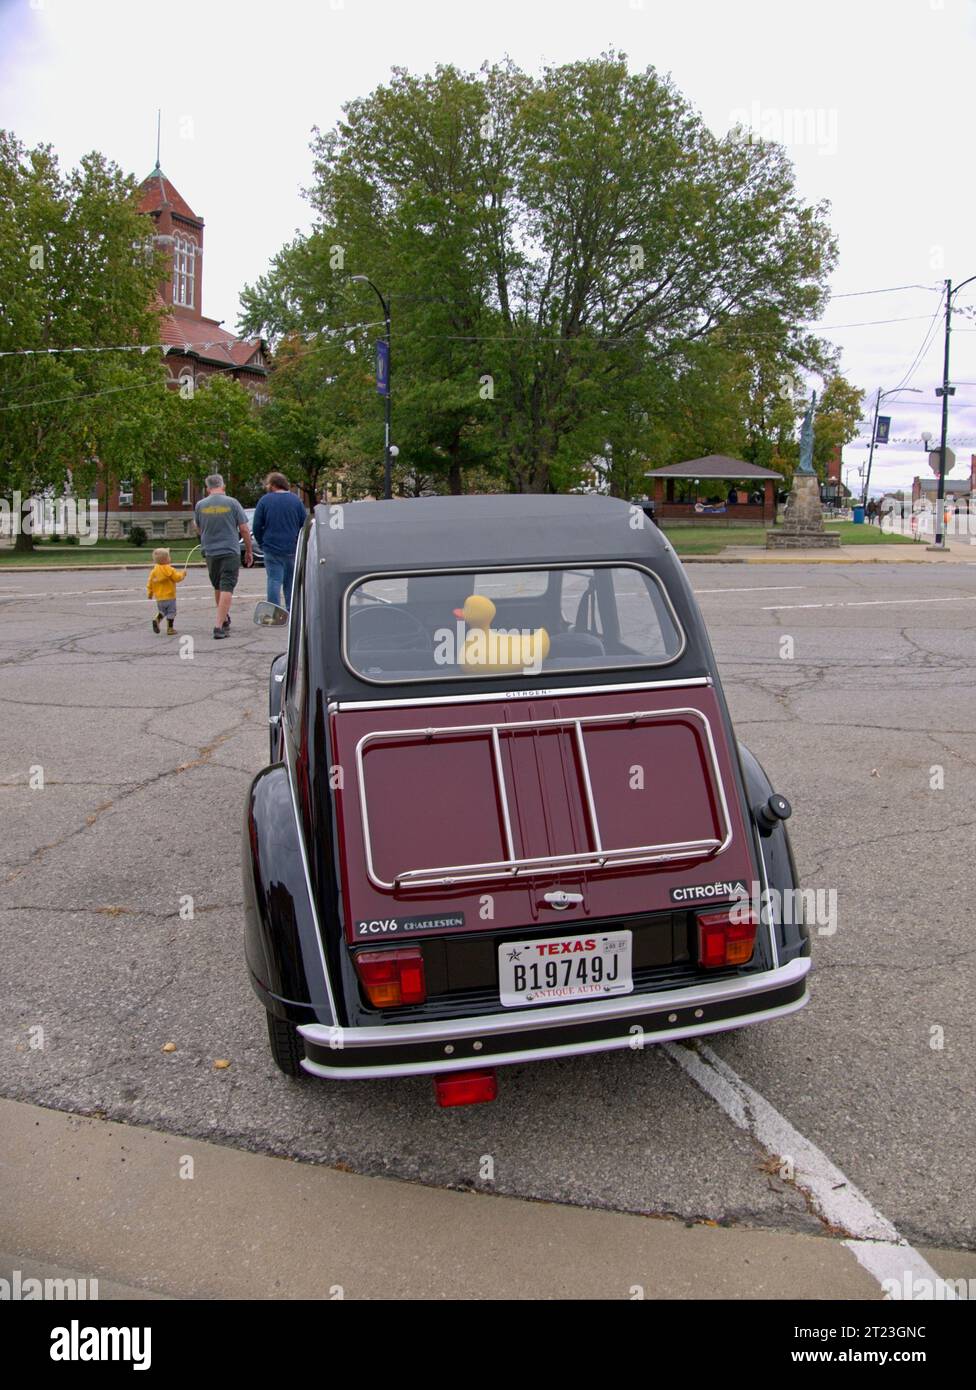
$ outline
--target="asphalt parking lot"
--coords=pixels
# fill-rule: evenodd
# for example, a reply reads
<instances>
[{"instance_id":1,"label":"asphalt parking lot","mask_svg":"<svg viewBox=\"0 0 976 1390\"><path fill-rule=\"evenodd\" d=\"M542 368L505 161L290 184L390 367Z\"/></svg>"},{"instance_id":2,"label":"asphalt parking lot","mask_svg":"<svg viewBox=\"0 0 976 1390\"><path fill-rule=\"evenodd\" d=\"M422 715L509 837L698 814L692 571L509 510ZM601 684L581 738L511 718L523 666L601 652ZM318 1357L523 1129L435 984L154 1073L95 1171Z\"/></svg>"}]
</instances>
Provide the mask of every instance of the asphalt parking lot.
<instances>
[{"instance_id":1,"label":"asphalt parking lot","mask_svg":"<svg viewBox=\"0 0 976 1390\"><path fill-rule=\"evenodd\" d=\"M293 1083L276 1072L266 1047L263 1014L246 981L241 949L240 824L246 785L265 760L267 666L283 645L282 632L249 626L251 602L263 594L263 571L243 576L230 641L213 643L205 574L194 570L179 592L178 637L154 636L141 572L0 574L0 681L4 734L0 766L3 957L0 1095L305 1160L430 1184L722 1224L830 1235L803 1190L783 1176L749 1128L740 1128L669 1051L654 1048L503 1070L495 1105L438 1111L428 1081ZM914 1244L966 1251L976 1247L974 960L968 895L974 843L976 565L690 565L738 730L796 809L791 826L803 886L836 891L836 924L815 939L811 1006L781 1022L717 1037L711 1050L821 1152Z\"/></svg>"}]
</instances>

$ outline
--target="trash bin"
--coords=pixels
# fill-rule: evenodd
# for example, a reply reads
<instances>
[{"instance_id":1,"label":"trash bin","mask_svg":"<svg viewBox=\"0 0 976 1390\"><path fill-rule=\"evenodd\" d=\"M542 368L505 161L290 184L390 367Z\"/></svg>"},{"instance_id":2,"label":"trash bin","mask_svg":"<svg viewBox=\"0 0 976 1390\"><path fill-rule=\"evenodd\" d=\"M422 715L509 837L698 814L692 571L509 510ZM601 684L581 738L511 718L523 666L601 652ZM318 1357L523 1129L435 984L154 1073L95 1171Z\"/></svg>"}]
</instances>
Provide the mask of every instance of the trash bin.
<instances>
[{"instance_id":1,"label":"trash bin","mask_svg":"<svg viewBox=\"0 0 976 1390\"><path fill-rule=\"evenodd\" d=\"M853 509L853 524L864 524L865 518L865 508L861 505L856 505Z\"/></svg>"}]
</instances>

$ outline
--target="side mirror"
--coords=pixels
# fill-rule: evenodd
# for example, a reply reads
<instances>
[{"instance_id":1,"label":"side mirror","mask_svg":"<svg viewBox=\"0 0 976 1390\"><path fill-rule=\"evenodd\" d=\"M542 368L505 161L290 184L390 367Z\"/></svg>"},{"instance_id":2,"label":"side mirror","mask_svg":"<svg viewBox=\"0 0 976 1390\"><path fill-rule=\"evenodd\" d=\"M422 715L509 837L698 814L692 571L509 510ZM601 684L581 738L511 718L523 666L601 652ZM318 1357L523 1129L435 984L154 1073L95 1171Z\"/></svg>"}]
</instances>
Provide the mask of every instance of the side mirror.
<instances>
[{"instance_id":1,"label":"side mirror","mask_svg":"<svg viewBox=\"0 0 976 1390\"><path fill-rule=\"evenodd\" d=\"M259 601L255 607L253 617L254 624L260 626L279 626L287 624L289 616L287 610L269 601Z\"/></svg>"}]
</instances>

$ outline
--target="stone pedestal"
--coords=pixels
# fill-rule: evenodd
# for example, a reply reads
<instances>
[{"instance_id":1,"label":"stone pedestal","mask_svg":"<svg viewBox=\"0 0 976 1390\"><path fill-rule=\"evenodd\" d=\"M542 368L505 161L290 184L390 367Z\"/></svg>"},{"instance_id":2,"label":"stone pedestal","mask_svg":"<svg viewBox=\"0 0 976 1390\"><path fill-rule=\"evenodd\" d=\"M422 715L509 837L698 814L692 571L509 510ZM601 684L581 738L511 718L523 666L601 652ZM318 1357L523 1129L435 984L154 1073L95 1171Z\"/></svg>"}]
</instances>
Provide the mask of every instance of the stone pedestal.
<instances>
[{"instance_id":1,"label":"stone pedestal","mask_svg":"<svg viewBox=\"0 0 976 1390\"><path fill-rule=\"evenodd\" d=\"M824 527L821 507L819 478L815 475L799 474L794 475L791 491L788 498L782 524L766 531L766 549L833 548L840 546L840 536L835 532L827 532Z\"/></svg>"}]
</instances>

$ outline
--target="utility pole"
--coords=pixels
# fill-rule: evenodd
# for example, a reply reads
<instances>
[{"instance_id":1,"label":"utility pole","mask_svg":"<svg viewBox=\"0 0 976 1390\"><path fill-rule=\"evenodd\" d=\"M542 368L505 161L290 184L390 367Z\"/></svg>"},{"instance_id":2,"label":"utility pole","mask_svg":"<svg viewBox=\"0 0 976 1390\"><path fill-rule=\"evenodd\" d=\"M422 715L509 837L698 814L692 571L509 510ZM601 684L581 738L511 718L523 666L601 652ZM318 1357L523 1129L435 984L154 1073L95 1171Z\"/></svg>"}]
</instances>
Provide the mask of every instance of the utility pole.
<instances>
[{"instance_id":1,"label":"utility pole","mask_svg":"<svg viewBox=\"0 0 976 1390\"><path fill-rule=\"evenodd\" d=\"M953 287L951 280L946 278L945 338L943 383L941 388L937 388L936 395L942 398L942 414L939 477L936 508L934 548L945 548L944 528L944 507L949 405L949 397L955 394L955 389L949 382L950 362L950 345L952 300L965 286L976 280L976 275Z\"/></svg>"},{"instance_id":2,"label":"utility pole","mask_svg":"<svg viewBox=\"0 0 976 1390\"><path fill-rule=\"evenodd\" d=\"M879 385L876 397L869 454L867 465L867 474L863 484L862 499L862 506L867 506L868 494L877 430L877 425L882 391Z\"/></svg>"},{"instance_id":3,"label":"utility pole","mask_svg":"<svg viewBox=\"0 0 976 1390\"><path fill-rule=\"evenodd\" d=\"M942 410L940 456L936 509L934 546L941 549L945 547L944 527L944 504L949 397L956 390L949 385L951 317L953 292L951 279L946 279L945 284L946 296L945 319L944 368L942 388L935 393L942 396Z\"/></svg>"},{"instance_id":4,"label":"utility pole","mask_svg":"<svg viewBox=\"0 0 976 1390\"><path fill-rule=\"evenodd\" d=\"M867 505L874 451L876 441L880 402L890 396L906 391L910 393L921 394L921 388L914 388L900 387L883 390L879 387L877 391L866 477L862 476L863 480L862 505Z\"/></svg>"}]
</instances>

